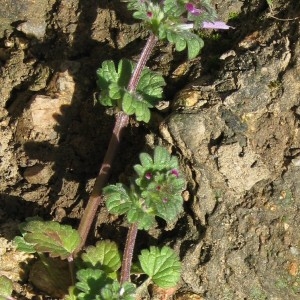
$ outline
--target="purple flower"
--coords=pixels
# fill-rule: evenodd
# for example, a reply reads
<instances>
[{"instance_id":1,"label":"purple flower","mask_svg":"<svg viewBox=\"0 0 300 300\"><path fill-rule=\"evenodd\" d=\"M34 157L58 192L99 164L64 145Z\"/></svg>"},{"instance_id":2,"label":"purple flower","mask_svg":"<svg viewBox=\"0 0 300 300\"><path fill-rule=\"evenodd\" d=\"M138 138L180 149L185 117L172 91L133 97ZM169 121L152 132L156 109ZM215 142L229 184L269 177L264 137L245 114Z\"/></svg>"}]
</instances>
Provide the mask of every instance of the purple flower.
<instances>
[{"instance_id":1,"label":"purple flower","mask_svg":"<svg viewBox=\"0 0 300 300\"><path fill-rule=\"evenodd\" d=\"M153 16L153 13L150 11L147 12L147 17L150 18L154 17Z\"/></svg>"},{"instance_id":2,"label":"purple flower","mask_svg":"<svg viewBox=\"0 0 300 300\"><path fill-rule=\"evenodd\" d=\"M171 169L171 174L175 176L176 176L177 179L179 177L179 173L178 170L174 169L172 171Z\"/></svg>"},{"instance_id":3,"label":"purple flower","mask_svg":"<svg viewBox=\"0 0 300 300\"><path fill-rule=\"evenodd\" d=\"M217 22L203 22L203 28L210 29L224 29L226 30L233 27L229 26L224 22L220 21L215 21Z\"/></svg>"},{"instance_id":4,"label":"purple flower","mask_svg":"<svg viewBox=\"0 0 300 300\"><path fill-rule=\"evenodd\" d=\"M152 174L153 173L149 172L145 174L145 177L148 181L149 180L152 178Z\"/></svg>"},{"instance_id":5,"label":"purple flower","mask_svg":"<svg viewBox=\"0 0 300 300\"><path fill-rule=\"evenodd\" d=\"M192 14L193 15L198 16L204 11L202 10L197 8L194 4L190 3L187 3L185 6L188 12Z\"/></svg>"},{"instance_id":6,"label":"purple flower","mask_svg":"<svg viewBox=\"0 0 300 300\"><path fill-rule=\"evenodd\" d=\"M165 197L162 201L164 202L162 203L167 203L168 201L167 197L166 199Z\"/></svg>"}]
</instances>

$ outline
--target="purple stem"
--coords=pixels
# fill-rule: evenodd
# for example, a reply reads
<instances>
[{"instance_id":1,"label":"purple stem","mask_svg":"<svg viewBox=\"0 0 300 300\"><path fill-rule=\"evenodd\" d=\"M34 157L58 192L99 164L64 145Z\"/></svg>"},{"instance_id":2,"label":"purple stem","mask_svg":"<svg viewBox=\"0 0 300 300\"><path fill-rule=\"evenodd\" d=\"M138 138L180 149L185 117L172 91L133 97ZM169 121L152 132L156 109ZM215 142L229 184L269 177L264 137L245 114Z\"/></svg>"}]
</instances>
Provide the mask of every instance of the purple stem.
<instances>
[{"instance_id":1,"label":"purple stem","mask_svg":"<svg viewBox=\"0 0 300 300\"><path fill-rule=\"evenodd\" d=\"M85 244L86 240L99 206L103 200L102 193L102 189L107 182L111 169L112 163L117 153L119 147L122 134L129 122L129 116L123 112L119 112L116 116L116 120L111 139L101 167L86 207L80 222L78 230L81 238L81 242L75 253L75 255L82 249ZM157 41L157 37L152 33L151 33L143 50L131 78L127 88L129 92L134 92L136 89L141 76L142 71L144 68Z\"/></svg>"},{"instance_id":2,"label":"purple stem","mask_svg":"<svg viewBox=\"0 0 300 300\"><path fill-rule=\"evenodd\" d=\"M87 237L93 222L99 206L103 200L102 193L102 189L107 182L110 172L112 163L116 155L120 142L122 133L124 128L128 125L129 119L128 115L120 111L116 116L115 125L113 131L105 157L98 175L95 182L93 189L82 217L79 226L78 231L81 238L81 242L76 252L80 251L85 244Z\"/></svg>"},{"instance_id":3,"label":"purple stem","mask_svg":"<svg viewBox=\"0 0 300 300\"><path fill-rule=\"evenodd\" d=\"M132 223L134 224L131 224L127 234L126 242L124 251L123 256L121 272L121 280L120 278L121 285L122 283L130 281L130 274L132 262L133 252L134 250L138 227L137 223Z\"/></svg>"}]
</instances>

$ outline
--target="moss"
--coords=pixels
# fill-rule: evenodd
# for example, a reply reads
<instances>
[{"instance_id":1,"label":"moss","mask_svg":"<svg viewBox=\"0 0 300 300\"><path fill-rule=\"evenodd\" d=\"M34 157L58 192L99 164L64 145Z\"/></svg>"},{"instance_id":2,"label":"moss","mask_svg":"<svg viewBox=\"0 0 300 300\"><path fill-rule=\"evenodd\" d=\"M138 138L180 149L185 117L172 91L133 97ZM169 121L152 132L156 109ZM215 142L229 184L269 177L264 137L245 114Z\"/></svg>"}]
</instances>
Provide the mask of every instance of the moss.
<instances>
[{"instance_id":1,"label":"moss","mask_svg":"<svg viewBox=\"0 0 300 300\"><path fill-rule=\"evenodd\" d=\"M230 12L228 17L228 21L234 21L238 19L239 19L240 15L240 13L238 12Z\"/></svg>"}]
</instances>

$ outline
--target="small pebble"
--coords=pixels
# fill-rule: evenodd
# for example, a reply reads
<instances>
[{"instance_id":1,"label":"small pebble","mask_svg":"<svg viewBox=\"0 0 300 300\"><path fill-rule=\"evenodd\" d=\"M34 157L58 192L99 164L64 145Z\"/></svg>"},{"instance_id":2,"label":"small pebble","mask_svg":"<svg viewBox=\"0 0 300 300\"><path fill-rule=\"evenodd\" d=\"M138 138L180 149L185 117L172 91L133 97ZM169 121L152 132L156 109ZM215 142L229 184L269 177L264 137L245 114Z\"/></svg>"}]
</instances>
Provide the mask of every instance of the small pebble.
<instances>
[{"instance_id":1,"label":"small pebble","mask_svg":"<svg viewBox=\"0 0 300 300\"><path fill-rule=\"evenodd\" d=\"M291 254L295 255L295 256L299 255L299 251L297 247L291 246L290 249Z\"/></svg>"}]
</instances>

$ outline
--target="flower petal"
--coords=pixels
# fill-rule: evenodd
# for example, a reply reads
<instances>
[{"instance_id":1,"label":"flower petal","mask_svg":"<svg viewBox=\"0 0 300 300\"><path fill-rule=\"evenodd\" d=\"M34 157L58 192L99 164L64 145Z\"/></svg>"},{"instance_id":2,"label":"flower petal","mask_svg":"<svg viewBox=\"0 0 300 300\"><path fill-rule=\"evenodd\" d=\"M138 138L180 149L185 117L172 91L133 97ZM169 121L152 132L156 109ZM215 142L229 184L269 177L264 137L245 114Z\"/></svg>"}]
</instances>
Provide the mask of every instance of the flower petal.
<instances>
[{"instance_id":1,"label":"flower petal","mask_svg":"<svg viewBox=\"0 0 300 300\"><path fill-rule=\"evenodd\" d=\"M185 6L188 12L196 16L198 16L204 11L195 7L197 6L195 6L195 5L191 3L187 3L186 6Z\"/></svg>"},{"instance_id":2,"label":"flower petal","mask_svg":"<svg viewBox=\"0 0 300 300\"><path fill-rule=\"evenodd\" d=\"M203 28L210 29L224 29L226 30L230 28L234 28L228 25L224 22L220 21L215 21L217 22L203 22Z\"/></svg>"}]
</instances>

